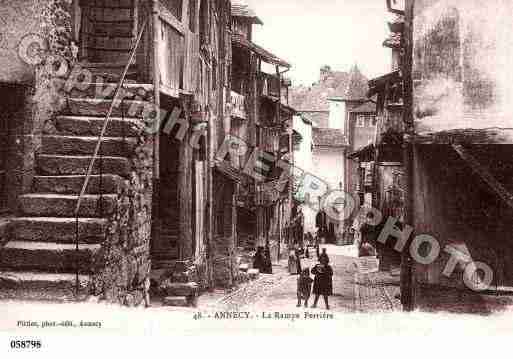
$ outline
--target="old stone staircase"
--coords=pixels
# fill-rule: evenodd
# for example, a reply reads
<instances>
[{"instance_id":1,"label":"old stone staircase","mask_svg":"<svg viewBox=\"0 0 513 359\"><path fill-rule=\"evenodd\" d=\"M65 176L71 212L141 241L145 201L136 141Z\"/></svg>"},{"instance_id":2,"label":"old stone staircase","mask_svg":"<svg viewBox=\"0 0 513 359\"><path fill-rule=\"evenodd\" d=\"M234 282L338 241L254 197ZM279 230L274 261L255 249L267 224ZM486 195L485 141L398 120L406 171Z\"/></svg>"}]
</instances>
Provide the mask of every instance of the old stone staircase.
<instances>
[{"instance_id":1,"label":"old stone staircase","mask_svg":"<svg viewBox=\"0 0 513 359\"><path fill-rule=\"evenodd\" d=\"M94 271L93 255L100 249L105 238L109 218L116 210L118 193L131 172L129 157L136 156L135 150L143 127L141 119L145 102L152 101L153 91L151 85L124 84L125 93L131 93L114 110L104 139L101 144L100 157L96 160L92 176L80 209L78 221L78 233L74 211L80 191L114 92L104 98L98 98L96 88L115 88L116 83L108 84L92 84L85 90L74 89L68 93L66 110L45 127L40 148L35 160L36 175L33 180L31 192L19 196L19 215L11 221L7 230L8 241L0 251L0 298L11 298L33 300L67 301L87 298L90 291L90 276ZM110 73L109 80L117 81L120 66L94 66L95 73ZM75 293L77 268L79 273L79 292ZM78 252L75 243L78 234L79 243Z\"/></svg>"}]
</instances>

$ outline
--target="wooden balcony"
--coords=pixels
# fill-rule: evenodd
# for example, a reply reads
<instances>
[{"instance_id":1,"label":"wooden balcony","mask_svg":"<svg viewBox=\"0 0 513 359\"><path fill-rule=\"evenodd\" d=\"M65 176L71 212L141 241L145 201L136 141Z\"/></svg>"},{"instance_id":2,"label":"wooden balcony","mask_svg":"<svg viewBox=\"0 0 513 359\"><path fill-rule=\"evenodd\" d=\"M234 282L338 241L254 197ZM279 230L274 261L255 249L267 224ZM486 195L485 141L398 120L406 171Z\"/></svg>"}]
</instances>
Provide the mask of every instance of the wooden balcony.
<instances>
[{"instance_id":1,"label":"wooden balcony","mask_svg":"<svg viewBox=\"0 0 513 359\"><path fill-rule=\"evenodd\" d=\"M235 117L241 119L247 119L247 113L245 103L245 96L238 94L237 92L231 91L231 99L232 113L232 117Z\"/></svg>"},{"instance_id":2,"label":"wooden balcony","mask_svg":"<svg viewBox=\"0 0 513 359\"><path fill-rule=\"evenodd\" d=\"M280 139L282 131L280 128L260 128L260 148L266 152L277 153L280 149Z\"/></svg>"}]
</instances>

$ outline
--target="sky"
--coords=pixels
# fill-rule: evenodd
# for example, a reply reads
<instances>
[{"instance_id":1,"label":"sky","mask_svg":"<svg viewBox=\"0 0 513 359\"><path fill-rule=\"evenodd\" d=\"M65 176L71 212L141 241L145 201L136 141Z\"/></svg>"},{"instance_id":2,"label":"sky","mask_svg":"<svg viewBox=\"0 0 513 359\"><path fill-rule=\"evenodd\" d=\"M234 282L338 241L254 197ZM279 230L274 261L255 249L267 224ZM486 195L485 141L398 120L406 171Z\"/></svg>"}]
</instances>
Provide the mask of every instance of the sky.
<instances>
[{"instance_id":1,"label":"sky","mask_svg":"<svg viewBox=\"0 0 513 359\"><path fill-rule=\"evenodd\" d=\"M391 15L386 11L386 0L238 0L253 8L264 23L264 26L254 25L254 42L262 46L292 64L293 68L289 74L295 85L301 84L308 85L318 81L320 68L324 65L330 65L333 70L346 71L356 63L367 78L377 77L390 71L391 51L381 46L388 34L386 21L391 19Z\"/></svg>"}]
</instances>

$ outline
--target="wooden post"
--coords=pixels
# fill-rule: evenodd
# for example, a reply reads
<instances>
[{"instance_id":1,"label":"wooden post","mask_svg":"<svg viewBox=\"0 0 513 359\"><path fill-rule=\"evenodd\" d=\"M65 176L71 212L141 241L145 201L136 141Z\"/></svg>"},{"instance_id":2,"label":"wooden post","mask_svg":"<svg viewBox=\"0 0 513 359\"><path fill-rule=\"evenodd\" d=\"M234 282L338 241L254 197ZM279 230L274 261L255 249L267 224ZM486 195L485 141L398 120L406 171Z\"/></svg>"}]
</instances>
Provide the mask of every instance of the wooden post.
<instances>
[{"instance_id":1,"label":"wooden post","mask_svg":"<svg viewBox=\"0 0 513 359\"><path fill-rule=\"evenodd\" d=\"M153 187L152 210L152 243L159 243L161 226L160 211L160 71L158 55L159 44L160 24L158 1L154 0L152 3L152 12L148 11L148 16L152 16L151 27L151 33L153 36L153 43L151 47L150 55L153 61L153 71L150 72L154 87L155 119L159 127L153 137ZM146 38L151 39L152 35Z\"/></svg>"},{"instance_id":2,"label":"wooden post","mask_svg":"<svg viewBox=\"0 0 513 359\"><path fill-rule=\"evenodd\" d=\"M403 39L403 45L405 48L405 53L403 63L403 99L404 103L403 120L405 131L409 138L412 138L414 134L413 117L413 83L412 79L413 47L413 28L414 0L406 0L406 14L405 29ZM404 165L404 172L406 188L405 195L405 224L414 226L414 204L413 200L415 193L415 186L413 168L414 155L415 151L414 145L405 142L403 149ZM408 250L402 251L401 270L401 299L404 311L413 311L415 308L415 278L414 274L413 261ZM409 248L409 240L406 247Z\"/></svg>"},{"instance_id":3,"label":"wooden post","mask_svg":"<svg viewBox=\"0 0 513 359\"><path fill-rule=\"evenodd\" d=\"M400 285L401 291L401 303L402 301L404 311L413 311L415 308L415 301L413 267L413 260L408 249L410 241L409 240L405 247L406 249L401 254L401 281ZM414 183L413 167L414 155L413 144L408 143L403 144L404 168L405 198L405 224L410 225L414 225L413 209L414 203L413 199Z\"/></svg>"}]
</instances>

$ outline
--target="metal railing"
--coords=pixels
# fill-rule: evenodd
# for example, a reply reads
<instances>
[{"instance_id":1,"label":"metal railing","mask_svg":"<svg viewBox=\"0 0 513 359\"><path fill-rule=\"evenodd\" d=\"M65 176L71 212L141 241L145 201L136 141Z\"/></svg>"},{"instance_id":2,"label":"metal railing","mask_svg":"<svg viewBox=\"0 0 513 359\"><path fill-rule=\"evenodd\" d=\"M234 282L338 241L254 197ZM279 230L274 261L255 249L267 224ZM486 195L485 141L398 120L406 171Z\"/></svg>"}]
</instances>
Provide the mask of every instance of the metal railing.
<instances>
[{"instance_id":1,"label":"metal railing","mask_svg":"<svg viewBox=\"0 0 513 359\"><path fill-rule=\"evenodd\" d=\"M89 181L93 171L95 163L98 157L103 140L115 106L118 100L119 94L123 85L129 69L134 61L136 54L136 52L148 23L148 19L146 19L143 24L140 30L133 46L130 51L130 57L122 73L117 85L100 133L98 139L93 155L89 164L83 184L75 206L74 214L76 221L75 243L76 259L76 294L79 295L80 285L80 275L79 252L80 248L79 231L79 215L83 199L85 195ZM101 189L102 173L100 173L100 191ZM101 197L99 201L101 206L102 201ZM124 111L124 107L122 107L122 112Z\"/></svg>"}]
</instances>

